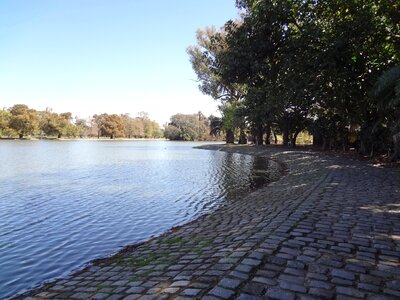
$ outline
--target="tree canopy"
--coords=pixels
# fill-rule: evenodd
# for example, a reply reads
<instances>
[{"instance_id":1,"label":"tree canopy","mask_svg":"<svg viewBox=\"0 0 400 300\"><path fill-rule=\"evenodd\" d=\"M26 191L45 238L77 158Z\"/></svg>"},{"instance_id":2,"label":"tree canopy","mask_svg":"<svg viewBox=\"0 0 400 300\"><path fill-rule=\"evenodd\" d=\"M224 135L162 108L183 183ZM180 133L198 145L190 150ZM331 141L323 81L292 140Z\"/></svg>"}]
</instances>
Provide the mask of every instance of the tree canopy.
<instances>
[{"instance_id":1,"label":"tree canopy","mask_svg":"<svg viewBox=\"0 0 400 300\"><path fill-rule=\"evenodd\" d=\"M268 143L271 132L282 132L284 144L295 146L297 134L306 129L313 135L313 143L326 149L357 147L363 154L393 152L395 142L393 137L400 132L398 111L396 71L400 63L400 2L392 0L352 0L348 1L336 0L283 0L262 1L250 0L237 0L236 4L241 13L240 20L228 20L220 30L206 28L197 32L197 45L188 48L191 63L200 83L200 90L220 101L224 119L233 127L244 128L254 136L258 144L262 144L264 135ZM236 110L236 124L232 120L232 109ZM228 109L224 111L227 101L232 106Z\"/></svg>"}]
</instances>

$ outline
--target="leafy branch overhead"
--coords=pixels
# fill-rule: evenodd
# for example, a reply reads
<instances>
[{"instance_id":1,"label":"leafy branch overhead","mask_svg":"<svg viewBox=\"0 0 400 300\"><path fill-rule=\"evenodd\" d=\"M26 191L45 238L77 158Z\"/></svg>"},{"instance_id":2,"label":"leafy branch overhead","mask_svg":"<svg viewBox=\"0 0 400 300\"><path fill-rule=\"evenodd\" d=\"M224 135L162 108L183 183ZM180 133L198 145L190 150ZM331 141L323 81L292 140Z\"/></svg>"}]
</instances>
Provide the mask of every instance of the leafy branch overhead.
<instances>
[{"instance_id":1,"label":"leafy branch overhead","mask_svg":"<svg viewBox=\"0 0 400 300\"><path fill-rule=\"evenodd\" d=\"M257 144L262 144L264 137L269 143L271 132L283 134L283 144L295 146L298 133L305 130L312 134L314 145L329 149L356 147L362 154L391 153L394 158L399 158L395 136L400 132L398 70L400 63L400 2L391 0L353 0L347 1L335 0L309 1L297 0L273 1L237 0L236 4L240 12L239 20L228 20L223 28L218 30L211 26L197 32L197 45L188 47L190 60L198 78L200 90L221 102L222 120L256 138ZM233 125L230 117L224 115L227 103L238 109L242 120Z\"/></svg>"}]
</instances>

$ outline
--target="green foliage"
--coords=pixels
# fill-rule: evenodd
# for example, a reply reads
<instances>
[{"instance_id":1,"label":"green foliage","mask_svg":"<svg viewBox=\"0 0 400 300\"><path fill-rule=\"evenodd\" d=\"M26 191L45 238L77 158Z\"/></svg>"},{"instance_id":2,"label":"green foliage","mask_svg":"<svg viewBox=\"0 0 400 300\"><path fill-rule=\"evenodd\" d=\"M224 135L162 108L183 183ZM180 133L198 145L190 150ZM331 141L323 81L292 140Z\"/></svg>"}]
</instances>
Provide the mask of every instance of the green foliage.
<instances>
[{"instance_id":1,"label":"green foliage","mask_svg":"<svg viewBox=\"0 0 400 300\"><path fill-rule=\"evenodd\" d=\"M6 110L0 110L0 136L5 135L10 131L9 124L11 117L12 116L10 112Z\"/></svg>"},{"instance_id":2,"label":"green foliage","mask_svg":"<svg viewBox=\"0 0 400 300\"><path fill-rule=\"evenodd\" d=\"M72 114L68 112L59 114L53 113L50 109L46 109L46 111L38 112L39 120L39 125L40 129L44 135L49 136L57 136L59 139L63 136L67 136L69 137L76 136L77 132L77 128L72 122Z\"/></svg>"},{"instance_id":3,"label":"green foliage","mask_svg":"<svg viewBox=\"0 0 400 300\"><path fill-rule=\"evenodd\" d=\"M187 52L190 58L190 61L199 81L199 88L204 94L209 95L222 103L221 107L223 108L228 103L238 102L241 100L243 92L243 86L234 82L230 82L224 79L220 73L220 68L221 64L220 59L221 54L226 50L227 46L226 33L223 31L219 31L214 27L208 27L203 30L198 30L196 34L197 40L197 45L188 47ZM231 116L226 116L225 126L224 124L226 135L226 141L230 143L233 142L233 124L231 121ZM183 139L193 139L193 133L183 133ZM224 120L224 114L225 110L221 108L221 112Z\"/></svg>"},{"instance_id":4,"label":"green foliage","mask_svg":"<svg viewBox=\"0 0 400 300\"><path fill-rule=\"evenodd\" d=\"M335 0L309 1L295 0L273 1L237 0L236 4L241 10L241 19L227 22L223 30L204 30L198 39L198 46L190 48L192 65L198 76L202 90L217 99L216 86L230 87L241 95L232 102L232 97L222 103L230 102L240 107L241 127L248 126L258 143L262 143L264 134L269 137L271 131L283 133L283 143L295 145L298 135L307 128L313 136L315 145L327 148L339 148L348 149L351 143L363 153L382 152L390 150L392 141L391 135L397 132L398 125L399 97L398 68L400 57L400 5L398 1L351 0L347 1ZM222 105L225 126L231 128L235 127L232 107ZM350 141L350 136L358 135L358 142Z\"/></svg>"},{"instance_id":5,"label":"green foliage","mask_svg":"<svg viewBox=\"0 0 400 300\"><path fill-rule=\"evenodd\" d=\"M164 134L165 138L172 140L192 141L197 140L210 140L209 129L209 121L200 111L196 114L177 114L173 115L170 119L170 123L165 127Z\"/></svg>"},{"instance_id":6,"label":"green foliage","mask_svg":"<svg viewBox=\"0 0 400 300\"><path fill-rule=\"evenodd\" d=\"M159 138L163 137L163 133L157 123L149 119L148 114L144 112L139 113L138 117L132 118L127 114L123 115L109 114L104 113L99 115L94 115L90 120L80 119L73 121L72 114L69 112L59 114L55 113L49 108L44 111L36 111L23 104L17 104L7 110L0 110L0 137L13 137L18 136L21 138L27 135L38 135L39 138L48 137L54 138L71 137L110 137L111 139L120 137L137 138Z\"/></svg>"},{"instance_id":7,"label":"green foliage","mask_svg":"<svg viewBox=\"0 0 400 300\"><path fill-rule=\"evenodd\" d=\"M8 127L16 131L21 139L22 138L27 135L33 135L39 127L39 119L36 111L28 108L28 106L21 104L17 104L9 109L11 115Z\"/></svg>"},{"instance_id":8,"label":"green foliage","mask_svg":"<svg viewBox=\"0 0 400 300\"><path fill-rule=\"evenodd\" d=\"M385 145L385 140L393 140L393 150L392 159L400 159L400 64L389 69L378 78L373 90L373 95L377 103L379 115L379 119L371 130L371 135L378 136L381 141L377 139L372 142L378 145ZM373 145L371 150L374 150Z\"/></svg>"},{"instance_id":9,"label":"green foliage","mask_svg":"<svg viewBox=\"0 0 400 300\"><path fill-rule=\"evenodd\" d=\"M179 128L173 125L167 125L164 130L164 136L166 139L173 140L181 140L181 132Z\"/></svg>"}]
</instances>

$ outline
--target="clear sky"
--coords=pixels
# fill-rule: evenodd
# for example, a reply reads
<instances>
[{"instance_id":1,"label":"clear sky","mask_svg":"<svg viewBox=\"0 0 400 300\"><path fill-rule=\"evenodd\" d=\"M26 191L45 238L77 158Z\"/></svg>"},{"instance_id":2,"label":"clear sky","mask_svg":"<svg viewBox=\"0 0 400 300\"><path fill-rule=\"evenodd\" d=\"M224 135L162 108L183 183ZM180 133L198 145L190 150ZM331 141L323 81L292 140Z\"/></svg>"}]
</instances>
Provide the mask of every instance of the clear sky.
<instances>
[{"instance_id":1,"label":"clear sky","mask_svg":"<svg viewBox=\"0 0 400 300\"><path fill-rule=\"evenodd\" d=\"M216 113L218 103L198 90L195 74L192 70L186 50L189 45L195 44L195 30L211 25L221 27L226 21L237 17L237 10L234 5L234 0L84 0L0 0L0 108L9 107L15 104L22 103L39 110L49 107L58 113L68 111L72 112L74 116L87 117L96 113L129 113L134 116L141 111L149 112L150 118L162 124L168 121L170 116L176 113L195 113L200 110L207 115Z\"/></svg>"}]
</instances>

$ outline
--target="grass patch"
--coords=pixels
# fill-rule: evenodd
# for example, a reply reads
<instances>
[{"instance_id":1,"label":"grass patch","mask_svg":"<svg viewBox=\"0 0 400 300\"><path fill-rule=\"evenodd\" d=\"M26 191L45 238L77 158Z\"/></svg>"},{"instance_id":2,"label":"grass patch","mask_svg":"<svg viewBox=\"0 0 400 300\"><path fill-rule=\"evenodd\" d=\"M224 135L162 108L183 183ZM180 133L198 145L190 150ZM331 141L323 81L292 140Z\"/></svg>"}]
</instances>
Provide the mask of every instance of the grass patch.
<instances>
[{"instance_id":1,"label":"grass patch","mask_svg":"<svg viewBox=\"0 0 400 300\"><path fill-rule=\"evenodd\" d=\"M149 255L138 257L134 257L129 259L128 262L131 267L135 269L138 268L143 267L153 262L157 259L157 254L155 253L150 253Z\"/></svg>"},{"instance_id":2,"label":"grass patch","mask_svg":"<svg viewBox=\"0 0 400 300\"><path fill-rule=\"evenodd\" d=\"M174 238L165 239L160 242L163 244L171 245L178 244L183 244L184 242L182 237L172 237Z\"/></svg>"}]
</instances>

